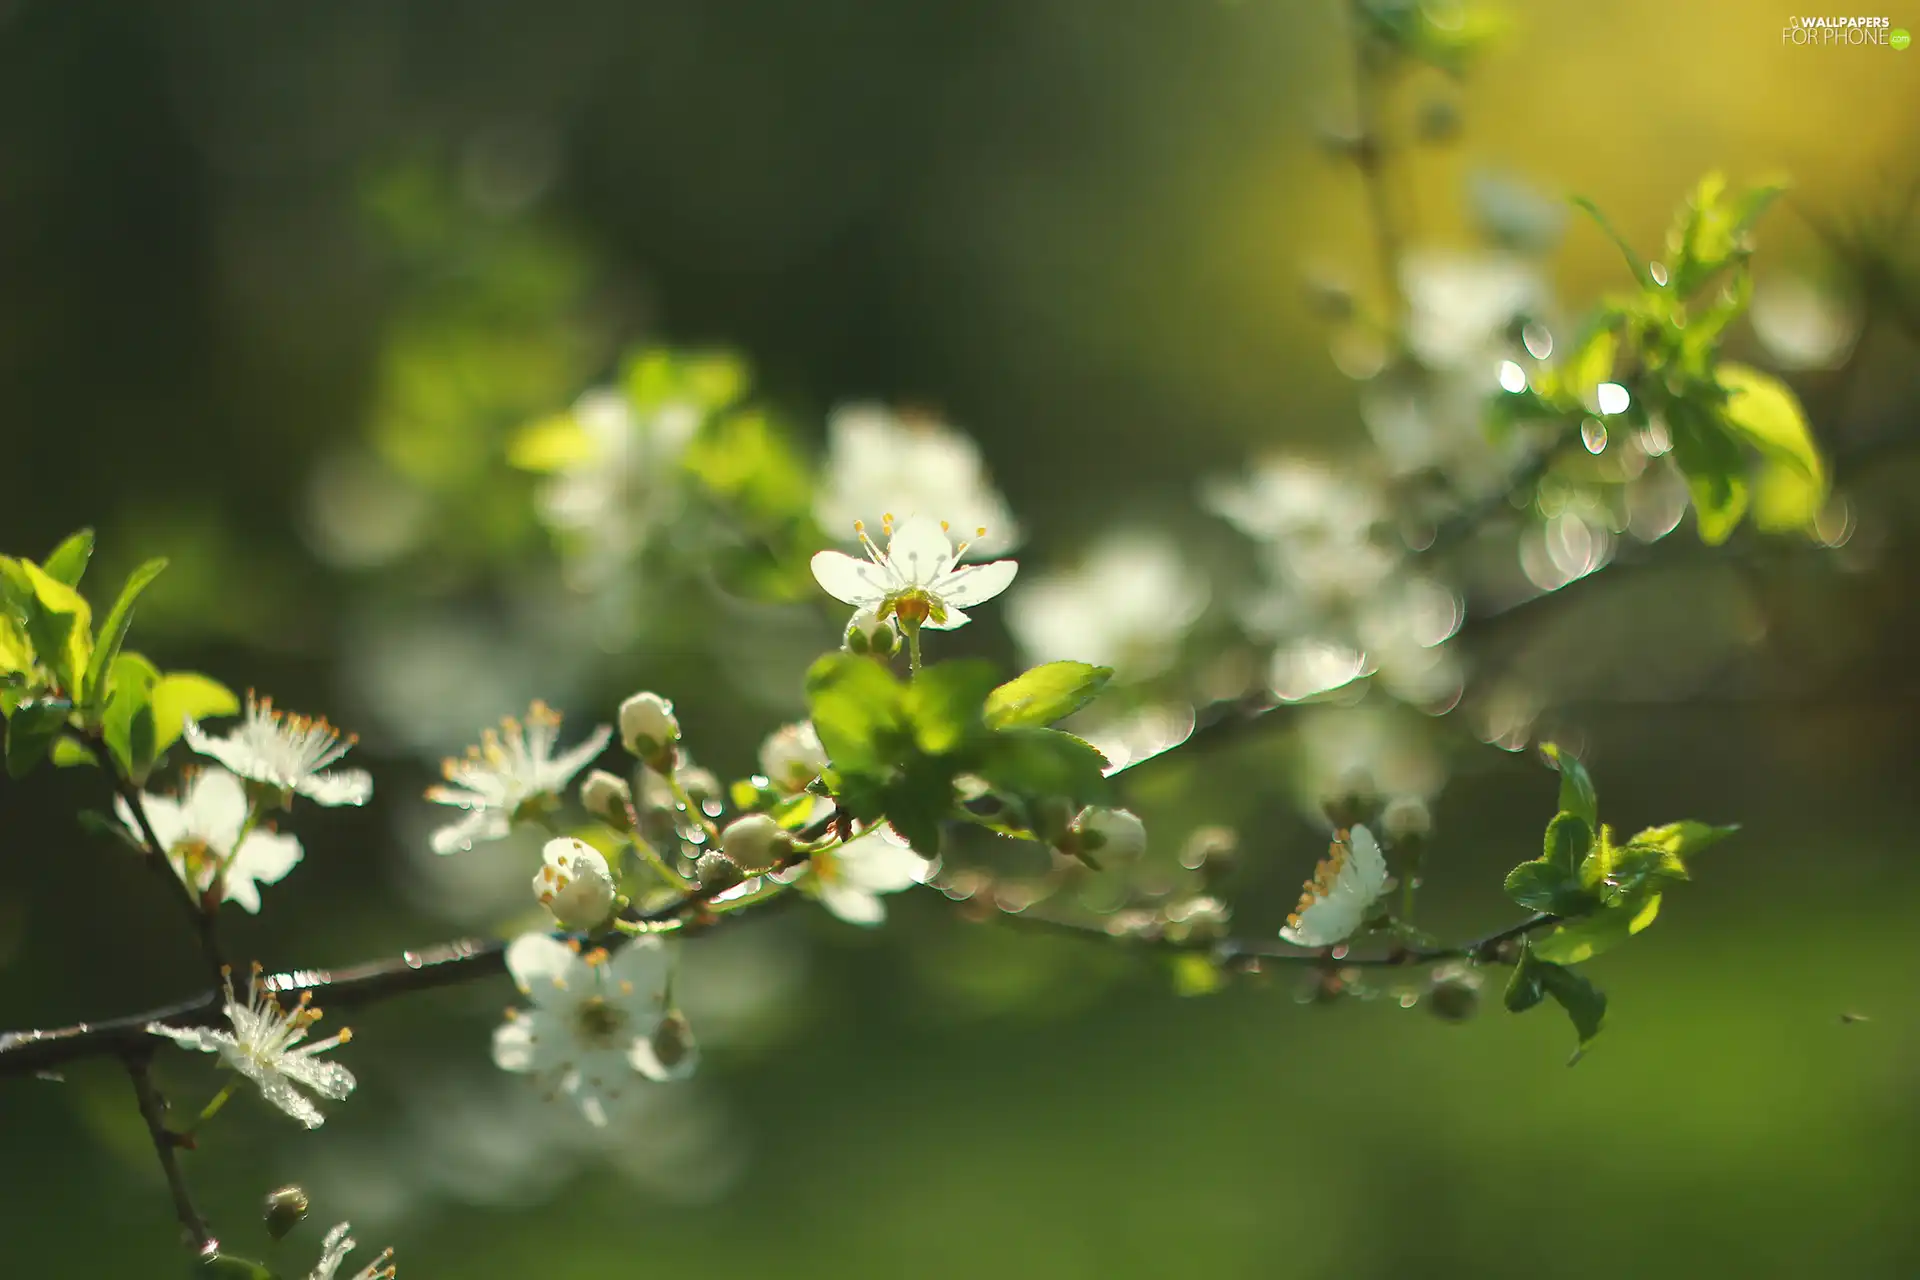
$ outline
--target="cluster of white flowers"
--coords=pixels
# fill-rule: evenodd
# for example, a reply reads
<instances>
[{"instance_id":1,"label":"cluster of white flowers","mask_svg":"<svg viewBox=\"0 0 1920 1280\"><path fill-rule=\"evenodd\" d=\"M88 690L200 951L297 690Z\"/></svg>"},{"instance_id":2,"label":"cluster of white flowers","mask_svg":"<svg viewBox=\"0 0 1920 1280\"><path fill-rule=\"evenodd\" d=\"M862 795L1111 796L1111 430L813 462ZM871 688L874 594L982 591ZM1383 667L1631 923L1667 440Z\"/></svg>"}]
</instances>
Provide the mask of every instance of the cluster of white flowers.
<instances>
[{"instance_id":1,"label":"cluster of white flowers","mask_svg":"<svg viewBox=\"0 0 1920 1280\"><path fill-rule=\"evenodd\" d=\"M597 587L616 581L627 572L654 532L670 523L677 508L673 478L682 454L699 428L706 411L692 400L669 400L642 412L619 390L604 388L587 392L576 401L571 416L579 431L577 455L566 460L537 495L540 514L548 525L578 541L568 566L581 587Z\"/></svg>"},{"instance_id":2,"label":"cluster of white flowers","mask_svg":"<svg viewBox=\"0 0 1920 1280\"><path fill-rule=\"evenodd\" d=\"M1161 674L1176 660L1184 634L1203 613L1210 595L1205 581L1183 558L1176 542L1157 532L1132 530L1114 534L1100 541L1079 565L1027 579L1008 601L1008 624L1029 661L1077 660L1113 668L1122 679L1145 679Z\"/></svg>"}]
</instances>

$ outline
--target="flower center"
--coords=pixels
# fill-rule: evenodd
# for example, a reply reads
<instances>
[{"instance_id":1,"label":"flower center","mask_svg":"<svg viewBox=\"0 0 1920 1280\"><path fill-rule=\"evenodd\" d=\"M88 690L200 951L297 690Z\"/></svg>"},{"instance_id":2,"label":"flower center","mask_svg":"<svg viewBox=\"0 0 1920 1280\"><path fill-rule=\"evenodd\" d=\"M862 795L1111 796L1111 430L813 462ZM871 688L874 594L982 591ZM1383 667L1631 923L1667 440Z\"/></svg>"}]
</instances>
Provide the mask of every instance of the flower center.
<instances>
[{"instance_id":1,"label":"flower center","mask_svg":"<svg viewBox=\"0 0 1920 1280\"><path fill-rule=\"evenodd\" d=\"M595 1047L612 1047L620 1038L620 1033L629 1021L625 1011L608 1003L604 997L594 995L576 1006L574 1017L576 1034L581 1041Z\"/></svg>"}]
</instances>

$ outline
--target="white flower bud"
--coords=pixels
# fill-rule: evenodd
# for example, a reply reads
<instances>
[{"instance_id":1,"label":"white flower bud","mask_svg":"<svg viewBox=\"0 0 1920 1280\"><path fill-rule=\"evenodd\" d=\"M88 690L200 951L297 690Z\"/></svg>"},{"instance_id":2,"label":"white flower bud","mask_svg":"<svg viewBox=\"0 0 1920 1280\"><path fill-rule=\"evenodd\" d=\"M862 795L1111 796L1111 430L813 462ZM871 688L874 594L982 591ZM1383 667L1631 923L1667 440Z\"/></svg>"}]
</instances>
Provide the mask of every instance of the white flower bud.
<instances>
[{"instance_id":1,"label":"white flower bud","mask_svg":"<svg viewBox=\"0 0 1920 1280\"><path fill-rule=\"evenodd\" d=\"M886 657L898 650L898 627L891 617L884 619L880 618L876 608L868 607L856 612L848 624L844 637L844 648L856 654Z\"/></svg>"},{"instance_id":2,"label":"white flower bud","mask_svg":"<svg viewBox=\"0 0 1920 1280\"><path fill-rule=\"evenodd\" d=\"M544 867L533 877L533 889L537 898L550 909L557 923L567 929L594 929L604 924L613 913L615 896L614 884L604 857L597 850L577 839L562 837L548 842L543 851Z\"/></svg>"},{"instance_id":3,"label":"white flower bud","mask_svg":"<svg viewBox=\"0 0 1920 1280\"><path fill-rule=\"evenodd\" d=\"M589 813L624 831L630 824L629 806L632 802L631 788L626 780L605 770L593 770L582 782L579 794L582 805Z\"/></svg>"},{"instance_id":4,"label":"white flower bud","mask_svg":"<svg viewBox=\"0 0 1920 1280\"><path fill-rule=\"evenodd\" d=\"M1146 850L1147 838L1144 823L1128 810L1088 807L1075 819L1071 831L1071 852L1081 855L1090 855L1095 863L1104 868L1125 864L1138 858Z\"/></svg>"},{"instance_id":5,"label":"white flower bud","mask_svg":"<svg viewBox=\"0 0 1920 1280\"><path fill-rule=\"evenodd\" d=\"M777 789L790 793L802 792L831 763L811 721L802 721L781 728L764 741L759 755L761 770Z\"/></svg>"},{"instance_id":6,"label":"white flower bud","mask_svg":"<svg viewBox=\"0 0 1920 1280\"><path fill-rule=\"evenodd\" d=\"M763 814L749 814L736 820L725 828L721 835L722 851L740 868L750 873L758 873L769 869L791 850L791 838L772 817Z\"/></svg>"},{"instance_id":7,"label":"white flower bud","mask_svg":"<svg viewBox=\"0 0 1920 1280\"><path fill-rule=\"evenodd\" d=\"M630 753L651 764L658 760L667 763L666 750L679 736L679 727L670 702L651 692L642 692L629 697L620 706L618 719L622 741Z\"/></svg>"}]
</instances>

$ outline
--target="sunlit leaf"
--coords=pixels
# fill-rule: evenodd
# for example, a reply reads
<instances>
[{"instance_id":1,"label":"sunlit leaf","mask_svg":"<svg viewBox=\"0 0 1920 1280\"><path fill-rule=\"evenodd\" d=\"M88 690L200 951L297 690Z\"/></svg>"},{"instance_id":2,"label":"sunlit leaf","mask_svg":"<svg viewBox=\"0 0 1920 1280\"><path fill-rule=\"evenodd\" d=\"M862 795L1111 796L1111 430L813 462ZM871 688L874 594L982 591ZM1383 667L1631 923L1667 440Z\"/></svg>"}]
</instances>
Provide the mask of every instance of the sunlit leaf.
<instances>
[{"instance_id":1,"label":"sunlit leaf","mask_svg":"<svg viewBox=\"0 0 1920 1280\"><path fill-rule=\"evenodd\" d=\"M1567 916L1580 914L1597 906L1597 900L1585 889L1578 874L1547 860L1535 860L1518 865L1505 877L1504 888L1509 897L1519 905L1529 910Z\"/></svg>"},{"instance_id":2,"label":"sunlit leaf","mask_svg":"<svg viewBox=\"0 0 1920 1280\"><path fill-rule=\"evenodd\" d=\"M16 562L33 594L26 606L26 633L38 658L53 674L63 691L75 693L79 675L85 671L91 648L91 607L78 592L26 559Z\"/></svg>"},{"instance_id":3,"label":"sunlit leaf","mask_svg":"<svg viewBox=\"0 0 1920 1280\"><path fill-rule=\"evenodd\" d=\"M1652 283L1644 261L1594 202L1589 198L1577 195L1570 197L1572 203L1586 213L1605 234L1611 239L1622 254L1636 280L1644 285Z\"/></svg>"},{"instance_id":4,"label":"sunlit leaf","mask_svg":"<svg viewBox=\"0 0 1920 1280\"><path fill-rule=\"evenodd\" d=\"M202 674L185 672L173 672L162 675L153 687L151 700L155 740L154 757L165 750L184 733L184 720L190 717L199 720L235 714L239 709L239 699L222 684Z\"/></svg>"},{"instance_id":5,"label":"sunlit leaf","mask_svg":"<svg viewBox=\"0 0 1920 1280\"><path fill-rule=\"evenodd\" d=\"M1559 809L1582 819L1590 830L1597 830L1599 826L1597 792L1590 775L1578 759L1568 754L1556 744L1548 743L1541 746L1541 752L1561 774Z\"/></svg>"},{"instance_id":6,"label":"sunlit leaf","mask_svg":"<svg viewBox=\"0 0 1920 1280\"><path fill-rule=\"evenodd\" d=\"M1809 527L1827 502L1828 472L1796 397L1782 382L1760 371L1735 363L1722 363L1717 370L1717 380L1728 394L1720 416L1727 430L1759 451L1766 462L1754 494L1754 517L1758 526L1775 532Z\"/></svg>"},{"instance_id":7,"label":"sunlit leaf","mask_svg":"<svg viewBox=\"0 0 1920 1280\"><path fill-rule=\"evenodd\" d=\"M99 764L99 757L83 743L70 736L63 735L56 738L49 754L50 762L57 767L94 766Z\"/></svg>"},{"instance_id":8,"label":"sunlit leaf","mask_svg":"<svg viewBox=\"0 0 1920 1280\"><path fill-rule=\"evenodd\" d=\"M1056 661L1034 667L995 689L987 697L985 713L987 723L994 728L1048 725L1069 715L1091 702L1112 678L1112 669L1075 661Z\"/></svg>"},{"instance_id":9,"label":"sunlit leaf","mask_svg":"<svg viewBox=\"0 0 1920 1280\"><path fill-rule=\"evenodd\" d=\"M132 621L134 606L141 592L166 568L167 560L156 557L145 562L132 572L103 623L80 688L79 702L83 712L91 715L104 705L107 688L106 679L110 665L119 653Z\"/></svg>"},{"instance_id":10,"label":"sunlit leaf","mask_svg":"<svg viewBox=\"0 0 1920 1280\"><path fill-rule=\"evenodd\" d=\"M1541 959L1564 965L1579 964L1608 949L1650 926L1658 916L1662 899L1660 893L1651 893L1637 901L1606 907L1587 916L1558 925L1549 933L1535 940L1532 945Z\"/></svg>"},{"instance_id":11,"label":"sunlit leaf","mask_svg":"<svg viewBox=\"0 0 1920 1280\"><path fill-rule=\"evenodd\" d=\"M155 724L151 702L153 689L160 674L145 658L134 652L122 651L109 670L107 699L102 717L102 733L120 772L138 783L143 781L157 753L155 745Z\"/></svg>"},{"instance_id":12,"label":"sunlit leaf","mask_svg":"<svg viewBox=\"0 0 1920 1280\"><path fill-rule=\"evenodd\" d=\"M1095 747L1076 736L1048 728L1020 727L997 731L988 737L977 772L995 789L1026 797L1062 797L1079 806L1107 800L1111 788L1104 774L1109 762Z\"/></svg>"},{"instance_id":13,"label":"sunlit leaf","mask_svg":"<svg viewBox=\"0 0 1920 1280\"><path fill-rule=\"evenodd\" d=\"M589 461L596 456L596 444L572 413L549 416L524 428L509 442L507 457L509 464L518 469L541 473L550 472Z\"/></svg>"},{"instance_id":14,"label":"sunlit leaf","mask_svg":"<svg viewBox=\"0 0 1920 1280\"><path fill-rule=\"evenodd\" d=\"M39 765L47 756L54 742L65 726L72 708L65 700L46 699L24 703L15 709L6 726L6 764L9 775L15 779L23 777Z\"/></svg>"},{"instance_id":15,"label":"sunlit leaf","mask_svg":"<svg viewBox=\"0 0 1920 1280\"><path fill-rule=\"evenodd\" d=\"M77 588L88 565L95 543L95 535L93 529L81 529L64 540L46 559L41 567L48 576L70 588Z\"/></svg>"},{"instance_id":16,"label":"sunlit leaf","mask_svg":"<svg viewBox=\"0 0 1920 1280\"><path fill-rule=\"evenodd\" d=\"M950 753L983 729L982 706L999 678L992 664L978 659L936 663L922 669L907 688L903 706L913 729L914 740L919 749L930 754Z\"/></svg>"},{"instance_id":17,"label":"sunlit leaf","mask_svg":"<svg viewBox=\"0 0 1920 1280\"><path fill-rule=\"evenodd\" d=\"M806 689L812 723L836 769L843 774L872 772L884 764L886 753L880 738L905 730L905 688L885 667L868 659L838 652L818 659L807 674Z\"/></svg>"}]
</instances>

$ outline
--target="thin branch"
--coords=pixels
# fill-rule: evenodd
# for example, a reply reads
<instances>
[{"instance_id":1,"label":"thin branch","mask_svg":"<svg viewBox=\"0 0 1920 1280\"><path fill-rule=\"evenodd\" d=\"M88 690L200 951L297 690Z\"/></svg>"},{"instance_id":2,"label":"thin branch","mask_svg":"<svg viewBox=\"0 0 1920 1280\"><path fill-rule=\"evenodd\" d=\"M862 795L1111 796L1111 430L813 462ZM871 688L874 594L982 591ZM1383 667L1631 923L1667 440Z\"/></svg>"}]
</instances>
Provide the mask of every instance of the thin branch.
<instances>
[{"instance_id":1,"label":"thin branch","mask_svg":"<svg viewBox=\"0 0 1920 1280\"><path fill-rule=\"evenodd\" d=\"M166 1125L165 1103L152 1081L149 1068L153 1049L150 1044L125 1055L124 1061L137 1098L140 1112L146 1124L174 1203L176 1216L193 1248L203 1257L218 1253L218 1243L196 1206L178 1161L179 1136Z\"/></svg>"},{"instance_id":2,"label":"thin branch","mask_svg":"<svg viewBox=\"0 0 1920 1280\"><path fill-rule=\"evenodd\" d=\"M1170 936L1163 933L1114 933L1106 924L1029 910L1013 911L998 907L998 918L1017 924L1083 937L1123 941L1162 951L1207 954L1222 966L1249 961L1331 968L1401 968L1455 960L1499 962L1503 945L1560 922L1560 916L1540 912L1514 925L1461 944L1439 947L1396 947L1380 955L1352 956L1344 948L1302 949L1279 941Z\"/></svg>"}]
</instances>

